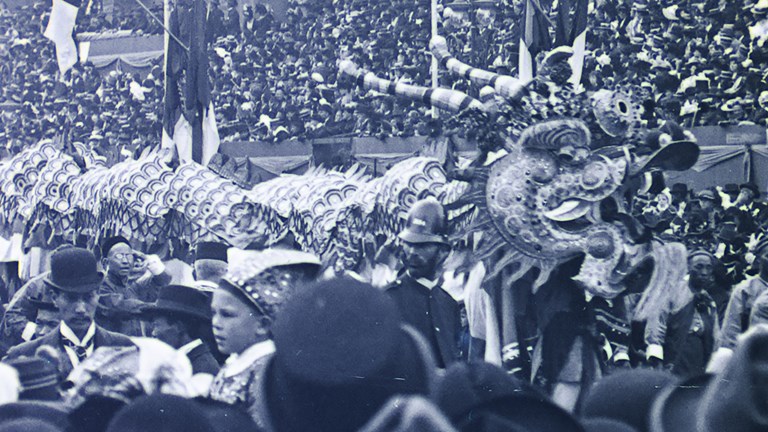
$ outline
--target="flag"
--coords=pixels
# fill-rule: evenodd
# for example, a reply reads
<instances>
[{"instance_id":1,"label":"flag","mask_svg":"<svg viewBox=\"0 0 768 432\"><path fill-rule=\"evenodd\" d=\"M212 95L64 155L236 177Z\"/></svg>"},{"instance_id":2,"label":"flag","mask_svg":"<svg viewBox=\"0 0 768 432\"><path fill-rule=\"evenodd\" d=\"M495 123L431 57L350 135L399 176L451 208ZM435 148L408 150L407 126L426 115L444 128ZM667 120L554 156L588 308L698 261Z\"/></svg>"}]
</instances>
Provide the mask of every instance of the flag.
<instances>
[{"instance_id":1,"label":"flag","mask_svg":"<svg viewBox=\"0 0 768 432\"><path fill-rule=\"evenodd\" d=\"M208 77L208 57L206 47L206 20L207 12L205 0L192 0L191 17L191 25L189 31L189 53L186 72L184 95L184 111L187 115L187 119L192 125L192 138L191 159L206 166L211 157L218 151L219 143Z\"/></svg>"},{"instance_id":2,"label":"flag","mask_svg":"<svg viewBox=\"0 0 768 432\"><path fill-rule=\"evenodd\" d=\"M186 49L166 33L165 84L165 103L163 127L163 147L175 147L180 161L193 161L206 165L217 151L220 143L207 75L208 61L205 43L206 7L202 0L193 0L173 5L170 0L166 0L166 27L186 44ZM182 89L180 85L182 76L184 84Z\"/></svg>"},{"instance_id":3,"label":"flag","mask_svg":"<svg viewBox=\"0 0 768 432\"><path fill-rule=\"evenodd\" d=\"M586 38L588 7L588 0L559 0L556 31L555 46L569 46L573 48L573 54L568 61L572 69L572 75L569 81L574 85L580 84L586 50Z\"/></svg>"},{"instance_id":4,"label":"flag","mask_svg":"<svg viewBox=\"0 0 768 432\"><path fill-rule=\"evenodd\" d=\"M535 57L539 53L550 49L552 44L549 32L549 21L538 0L525 0L525 5L521 27L522 31L519 53L519 78L524 81L532 80L535 73Z\"/></svg>"},{"instance_id":5,"label":"flag","mask_svg":"<svg viewBox=\"0 0 768 432\"><path fill-rule=\"evenodd\" d=\"M45 37L54 42L56 49L57 60L60 72L64 73L77 63L78 54L75 42L72 35L74 29L81 0L53 0L51 13L48 24L44 32Z\"/></svg>"},{"instance_id":6,"label":"flag","mask_svg":"<svg viewBox=\"0 0 768 432\"><path fill-rule=\"evenodd\" d=\"M177 153L181 159L191 160L191 127L182 113L181 95L179 85L184 66L186 53L183 47L166 32L164 44L164 102L162 147L167 148L176 147ZM180 33L179 19L175 4L168 0L164 0L164 24L169 31L178 37Z\"/></svg>"}]
</instances>

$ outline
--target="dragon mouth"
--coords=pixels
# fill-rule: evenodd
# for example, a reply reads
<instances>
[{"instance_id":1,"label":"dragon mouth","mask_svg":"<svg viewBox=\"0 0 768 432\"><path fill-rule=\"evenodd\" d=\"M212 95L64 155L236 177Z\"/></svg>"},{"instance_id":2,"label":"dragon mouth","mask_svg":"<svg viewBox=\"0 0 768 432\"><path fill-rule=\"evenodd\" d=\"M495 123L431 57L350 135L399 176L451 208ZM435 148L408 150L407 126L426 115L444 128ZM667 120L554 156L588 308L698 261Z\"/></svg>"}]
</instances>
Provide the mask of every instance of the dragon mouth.
<instances>
[{"instance_id":1,"label":"dragon mouth","mask_svg":"<svg viewBox=\"0 0 768 432\"><path fill-rule=\"evenodd\" d=\"M564 201L560 206L544 213L545 217L550 220L560 229L567 232L579 232L584 230L593 225L594 221L590 220L589 215L593 208L594 204L586 201L573 199Z\"/></svg>"}]
</instances>

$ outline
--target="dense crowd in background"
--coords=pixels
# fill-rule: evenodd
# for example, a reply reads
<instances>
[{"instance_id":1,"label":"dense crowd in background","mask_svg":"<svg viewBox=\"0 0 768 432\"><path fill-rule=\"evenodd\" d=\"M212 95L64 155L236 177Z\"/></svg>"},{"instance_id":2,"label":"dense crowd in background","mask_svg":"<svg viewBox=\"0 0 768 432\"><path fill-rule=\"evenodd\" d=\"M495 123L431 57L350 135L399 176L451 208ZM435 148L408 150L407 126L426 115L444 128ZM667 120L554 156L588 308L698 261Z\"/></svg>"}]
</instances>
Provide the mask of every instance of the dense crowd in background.
<instances>
[{"instance_id":1,"label":"dense crowd in background","mask_svg":"<svg viewBox=\"0 0 768 432\"><path fill-rule=\"evenodd\" d=\"M754 183L732 184L700 190L690 190L686 183L677 183L657 195L636 197L632 213L647 226L651 227L652 233L666 240L683 242L691 250L705 250L715 255L720 261L719 284L729 287L757 274L757 265L754 261L755 256L749 253L768 230L768 205L761 199L759 189Z\"/></svg>"},{"instance_id":2,"label":"dense crowd in background","mask_svg":"<svg viewBox=\"0 0 768 432\"><path fill-rule=\"evenodd\" d=\"M424 1L368 2L357 0L307 2L293 1L284 20L278 22L266 6L246 4L239 8L235 0L213 3L207 31L212 91L221 139L277 142L293 138L303 139L334 136L412 136L432 133L427 107L337 82L336 60L347 57L382 77L430 86L429 3ZM768 5L764 2L689 1L673 3L597 1L590 17L586 59L582 82L586 91L631 86L635 100L643 107L643 121L653 128L660 120L672 119L687 127L707 125L766 124L768 95L761 94L768 65L765 22ZM0 20L3 37L2 52L3 113L0 139L11 153L41 137L66 132L72 141L88 142L111 158L159 142L162 123L163 76L160 57L148 74L97 71L88 63L80 64L59 78L52 44L41 36L49 12L39 3L14 12L4 11ZM464 11L441 5L439 33L446 37L455 56L468 64L516 76L521 1L501 1L494 8L484 3ZM131 30L136 34L159 34L163 29L142 9L117 7L108 19L96 6L88 15L81 14L76 32ZM440 84L477 95L477 89L463 79L441 73ZM161 17L163 11L155 4L153 11Z\"/></svg>"}]
</instances>

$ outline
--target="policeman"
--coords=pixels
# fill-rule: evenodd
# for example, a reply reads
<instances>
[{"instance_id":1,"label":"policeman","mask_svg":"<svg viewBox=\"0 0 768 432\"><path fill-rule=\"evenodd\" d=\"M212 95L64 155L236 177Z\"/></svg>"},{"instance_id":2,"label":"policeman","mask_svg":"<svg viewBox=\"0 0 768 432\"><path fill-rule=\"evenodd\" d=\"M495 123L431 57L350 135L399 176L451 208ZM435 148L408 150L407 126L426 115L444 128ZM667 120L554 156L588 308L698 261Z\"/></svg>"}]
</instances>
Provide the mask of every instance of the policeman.
<instances>
[{"instance_id":1,"label":"policeman","mask_svg":"<svg viewBox=\"0 0 768 432\"><path fill-rule=\"evenodd\" d=\"M386 292L395 300L405 322L420 331L427 339L432 347L439 366L444 367L459 359L458 343L461 329L459 304L442 288L441 268L451 249L447 239L447 223L444 209L440 203L431 198L416 202L408 213L406 228L398 235L403 243L404 270L395 282L386 288Z\"/></svg>"}]
</instances>

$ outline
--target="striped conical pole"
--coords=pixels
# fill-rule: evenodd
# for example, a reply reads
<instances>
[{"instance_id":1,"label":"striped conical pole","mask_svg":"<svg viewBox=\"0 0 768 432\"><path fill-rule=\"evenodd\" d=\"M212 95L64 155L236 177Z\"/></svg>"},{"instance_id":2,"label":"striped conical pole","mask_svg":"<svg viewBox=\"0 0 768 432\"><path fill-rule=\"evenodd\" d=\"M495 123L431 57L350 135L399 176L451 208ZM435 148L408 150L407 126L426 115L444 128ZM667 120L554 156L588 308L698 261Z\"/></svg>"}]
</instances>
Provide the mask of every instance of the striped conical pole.
<instances>
[{"instance_id":1,"label":"striped conical pole","mask_svg":"<svg viewBox=\"0 0 768 432\"><path fill-rule=\"evenodd\" d=\"M417 100L434 107L457 113L469 108L484 111L484 105L479 101L459 91L448 89L417 86L388 80L377 77L374 73L360 68L350 60L342 60L339 64L339 72L354 78L359 85L366 88L412 100Z\"/></svg>"},{"instance_id":2,"label":"striped conical pole","mask_svg":"<svg viewBox=\"0 0 768 432\"><path fill-rule=\"evenodd\" d=\"M446 39L441 36L435 36L430 42L430 48L433 54L446 69L455 74L466 78L477 84L486 85L493 87L497 93L509 100L515 100L520 98L524 94L525 88L528 83L506 75L502 75L469 66L453 57L448 50Z\"/></svg>"}]
</instances>

